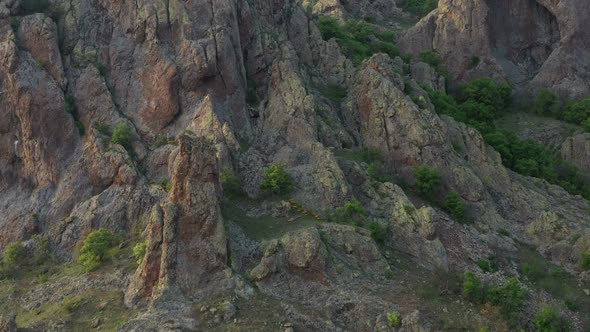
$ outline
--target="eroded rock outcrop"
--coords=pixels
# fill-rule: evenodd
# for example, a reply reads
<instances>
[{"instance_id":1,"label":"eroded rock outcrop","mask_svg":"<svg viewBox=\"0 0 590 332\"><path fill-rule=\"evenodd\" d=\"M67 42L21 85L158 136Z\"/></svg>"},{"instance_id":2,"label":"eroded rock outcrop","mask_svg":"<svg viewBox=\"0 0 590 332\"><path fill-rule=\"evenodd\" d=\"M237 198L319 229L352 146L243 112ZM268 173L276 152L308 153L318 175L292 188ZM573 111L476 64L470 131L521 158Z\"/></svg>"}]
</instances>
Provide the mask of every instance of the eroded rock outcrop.
<instances>
[{"instance_id":1,"label":"eroded rock outcrop","mask_svg":"<svg viewBox=\"0 0 590 332\"><path fill-rule=\"evenodd\" d=\"M220 194L219 171L214 148L204 139L197 139L184 135L179 138L179 148L170 157L170 172L172 176L172 187L168 198L164 203L153 208L148 229L147 251L143 260L136 272L126 293L126 303L134 305L156 302L160 298L166 298L170 292L179 292L188 298L196 298L212 292L219 292L223 290L222 284L225 277L227 253L225 232L220 213L219 200Z\"/></svg>"},{"instance_id":2,"label":"eroded rock outcrop","mask_svg":"<svg viewBox=\"0 0 590 332\"><path fill-rule=\"evenodd\" d=\"M587 55L590 38L587 31L583 26L590 16L590 11L583 1L573 0L557 2L541 0L495 1L467 1L445 0L439 2L439 8L425 18L401 38L403 48L412 53L417 54L422 51L435 50L440 54L452 75L459 80L469 80L480 77L489 76L505 79L515 85L520 92L537 91L541 88L549 88L562 96L583 97L590 92L586 70L588 66Z\"/></svg>"}]
</instances>

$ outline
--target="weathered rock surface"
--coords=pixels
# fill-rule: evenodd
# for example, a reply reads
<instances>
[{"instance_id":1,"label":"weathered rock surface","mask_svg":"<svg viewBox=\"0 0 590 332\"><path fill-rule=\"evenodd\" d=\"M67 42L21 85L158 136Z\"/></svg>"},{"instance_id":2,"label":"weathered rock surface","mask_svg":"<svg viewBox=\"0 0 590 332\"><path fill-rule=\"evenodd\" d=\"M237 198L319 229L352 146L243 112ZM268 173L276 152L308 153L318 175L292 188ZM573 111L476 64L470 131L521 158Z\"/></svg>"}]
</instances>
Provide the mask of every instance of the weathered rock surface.
<instances>
[{"instance_id":1,"label":"weathered rock surface","mask_svg":"<svg viewBox=\"0 0 590 332\"><path fill-rule=\"evenodd\" d=\"M221 218L219 204L220 192L219 171L215 151L205 139L195 139L186 135L179 138L179 148L170 157L170 172L172 176L172 188L166 201L161 205L154 206L150 218L149 231L147 243L148 249L140 267L136 271L126 295L126 302L131 305L156 301L161 297L167 298L169 292L177 291L189 298L198 298L210 292L219 292L224 289L220 286L225 278L227 255L227 242Z\"/></svg>"},{"instance_id":2,"label":"weathered rock surface","mask_svg":"<svg viewBox=\"0 0 590 332\"><path fill-rule=\"evenodd\" d=\"M402 48L417 55L420 51L435 50L440 54L452 75L459 80L466 80L486 76L503 78L516 85L520 92L537 91L541 88L549 88L562 96L583 97L590 92L587 75L589 35L583 26L590 16L590 12L584 2L574 0L555 2L542 0L494 1L470 1L445 0L439 2L439 8L406 33L401 39Z\"/></svg>"}]
</instances>

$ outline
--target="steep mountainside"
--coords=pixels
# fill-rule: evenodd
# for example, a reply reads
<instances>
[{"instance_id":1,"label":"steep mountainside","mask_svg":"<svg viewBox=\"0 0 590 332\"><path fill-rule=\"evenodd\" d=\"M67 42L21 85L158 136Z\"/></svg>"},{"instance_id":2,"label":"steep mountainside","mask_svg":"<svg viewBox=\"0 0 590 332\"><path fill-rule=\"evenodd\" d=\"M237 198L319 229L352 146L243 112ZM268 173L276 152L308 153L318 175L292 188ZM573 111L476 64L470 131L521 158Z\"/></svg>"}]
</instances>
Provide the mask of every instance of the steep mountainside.
<instances>
[{"instance_id":1,"label":"steep mountainside","mask_svg":"<svg viewBox=\"0 0 590 332\"><path fill-rule=\"evenodd\" d=\"M560 95L578 98L587 96L590 91L588 76L590 36L584 26L590 16L590 10L585 2L575 0L563 1L528 0L508 1L441 0L438 8L405 34L402 39L402 47L412 53L434 49L438 51L447 64L452 75L459 80L468 80L484 76L493 76L507 80L524 92L537 91L541 88L550 88Z\"/></svg>"},{"instance_id":2,"label":"steep mountainside","mask_svg":"<svg viewBox=\"0 0 590 332\"><path fill-rule=\"evenodd\" d=\"M564 95L580 97L590 94L585 22L590 10L583 1L440 1L439 7L398 38L401 50L411 53L437 49L451 75L441 75L440 67L397 54L395 33L412 19L392 1L130 0L0 0L0 253L0 331L28 330L215 331L341 331L536 330L543 310L556 310L554 320L577 332L590 328L590 201L555 184L511 171L478 130L436 112L432 94L445 94L446 83L490 76L514 82L518 92L547 86ZM587 133L559 141L563 160L572 160L584 175L589 175Z\"/></svg>"}]
</instances>

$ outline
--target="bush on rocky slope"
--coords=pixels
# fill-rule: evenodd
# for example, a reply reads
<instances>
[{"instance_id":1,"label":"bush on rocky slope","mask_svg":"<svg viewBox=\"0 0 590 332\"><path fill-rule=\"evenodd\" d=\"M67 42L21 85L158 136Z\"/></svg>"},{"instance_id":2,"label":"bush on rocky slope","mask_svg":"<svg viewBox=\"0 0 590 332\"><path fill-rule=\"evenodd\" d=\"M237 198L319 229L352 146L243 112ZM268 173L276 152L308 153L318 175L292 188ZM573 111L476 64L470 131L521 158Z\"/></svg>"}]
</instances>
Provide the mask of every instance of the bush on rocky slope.
<instances>
[{"instance_id":1,"label":"bush on rocky slope","mask_svg":"<svg viewBox=\"0 0 590 332\"><path fill-rule=\"evenodd\" d=\"M416 179L416 187L419 192L429 198L433 197L432 196L441 184L441 178L439 172L434 168L430 166L424 165L415 167L413 174Z\"/></svg>"},{"instance_id":2,"label":"bush on rocky slope","mask_svg":"<svg viewBox=\"0 0 590 332\"><path fill-rule=\"evenodd\" d=\"M367 22L363 21L349 20L344 23L342 23L335 18L322 15L319 19L319 27L323 40L335 39L341 48L344 54L355 64L359 64L365 59L376 53L385 53L393 57L399 55L399 50L394 44L394 34L390 31L379 31Z\"/></svg>"},{"instance_id":3,"label":"bush on rocky slope","mask_svg":"<svg viewBox=\"0 0 590 332\"><path fill-rule=\"evenodd\" d=\"M84 241L79 253L78 261L83 267L86 272L92 271L98 268L104 261L106 257L108 249L110 249L115 243L115 236L106 229L99 229L88 234Z\"/></svg>"},{"instance_id":4,"label":"bush on rocky slope","mask_svg":"<svg viewBox=\"0 0 590 332\"><path fill-rule=\"evenodd\" d=\"M523 175L541 178L561 186L572 194L579 194L590 200L590 179L582 174L573 166L561 160L556 154L545 146L530 140L522 140L514 133L504 130L497 129L494 123L506 110L510 103L511 88L504 84L498 84L490 79L481 79L460 86L460 90L456 97L440 92L429 90L429 96L438 113L449 115L455 119L479 130L482 134L486 142L496 149L500 154L505 166ZM542 108L547 106L538 106Z\"/></svg>"},{"instance_id":5,"label":"bush on rocky slope","mask_svg":"<svg viewBox=\"0 0 590 332\"><path fill-rule=\"evenodd\" d=\"M403 9L419 17L425 16L426 15L438 7L438 0L402 0L399 5Z\"/></svg>"},{"instance_id":6,"label":"bush on rocky slope","mask_svg":"<svg viewBox=\"0 0 590 332\"><path fill-rule=\"evenodd\" d=\"M264 179L261 185L261 189L268 190L272 192L273 194L281 196L289 194L293 190L293 185L291 177L285 169L285 164L274 164L265 170L264 175Z\"/></svg>"},{"instance_id":7,"label":"bush on rocky slope","mask_svg":"<svg viewBox=\"0 0 590 332\"><path fill-rule=\"evenodd\" d=\"M572 330L571 329L569 322L561 316L559 314L555 308L549 306L545 306L539 311L535 317L534 322L537 331L542 332L560 332Z\"/></svg>"}]
</instances>

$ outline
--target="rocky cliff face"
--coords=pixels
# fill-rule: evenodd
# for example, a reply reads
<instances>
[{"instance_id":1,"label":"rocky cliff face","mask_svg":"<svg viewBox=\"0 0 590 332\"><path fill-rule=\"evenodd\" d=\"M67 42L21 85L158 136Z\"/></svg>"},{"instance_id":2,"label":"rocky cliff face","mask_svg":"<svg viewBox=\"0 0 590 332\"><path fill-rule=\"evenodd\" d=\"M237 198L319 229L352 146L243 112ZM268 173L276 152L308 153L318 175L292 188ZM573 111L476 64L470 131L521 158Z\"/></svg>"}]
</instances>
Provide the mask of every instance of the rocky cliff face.
<instances>
[{"instance_id":1,"label":"rocky cliff face","mask_svg":"<svg viewBox=\"0 0 590 332\"><path fill-rule=\"evenodd\" d=\"M548 88L563 96L569 96L577 98L586 96L589 92L587 72L587 54L589 38L582 27L584 23L590 16L587 6L581 1L563 1L559 2L526 0L512 1L464 1L446 0L440 2L437 10L426 17L402 37L403 48L412 53L416 54L422 51L437 50L445 62L452 75L457 79L466 81L483 76L493 76L505 79L513 84L522 92L533 92L543 88Z\"/></svg>"},{"instance_id":2,"label":"rocky cliff face","mask_svg":"<svg viewBox=\"0 0 590 332\"><path fill-rule=\"evenodd\" d=\"M137 316L121 324L121 330L156 330L161 327L194 330L257 328L271 320L281 321L281 328L314 331L393 331L386 315L399 311L405 331L430 330L429 319L441 323L440 311L425 318L418 310L429 308L415 294L431 274L476 271L500 283L518 272L511 262L524 242L584 283L589 276L579 268L579 257L590 249L590 202L544 181L519 175L503 167L500 155L484 142L479 132L435 112L424 88L445 91L445 79L426 63L377 54L356 65L344 56L335 40L323 41L312 12L344 17L374 14L379 22L401 13L393 2L208 1L104 0L50 1L42 13L30 13L27 1L1 0L0 5L0 189L0 250L13 241L31 239L36 233L48 237L50 250L62 261L73 261L77 244L91 231L102 227L123 236L125 243L146 239L147 250L134 272L117 266L122 280L99 283L125 292L125 303ZM525 90L545 85L573 96L587 93L585 19L589 11L580 1L446 1L402 37L402 46L413 52L435 49L444 57L453 76L462 80L489 74L517 83ZM441 193L458 192L472 225L463 225L438 206L415 195L412 171L418 165L434 165L442 175ZM270 197L261 190L265 167L282 163L294 182L291 203ZM309 215L337 210L355 198L367 209L355 226L309 220ZM370 165L345 154L365 149L379 152L387 179L376 180ZM562 145L563 158L579 160L582 169L588 148L575 137ZM508 259L503 270L487 275L476 264L500 251ZM235 175L246 197L229 200L229 188L221 188L220 175ZM270 237L258 237L256 222L273 221ZM481 327L498 317L477 314L468 327ZM457 297L459 315L469 316L470 309ZM269 318L247 311L252 307L268 309ZM48 302L62 301L58 287L45 287L55 293ZM126 140L113 139L113 132L125 127ZM325 91L335 87L347 93L336 98ZM538 298L529 299L527 310L539 309ZM580 313L567 311L581 330ZM41 284L31 294L46 291ZM471 67L474 56L482 61Z\"/></svg>"}]
</instances>

